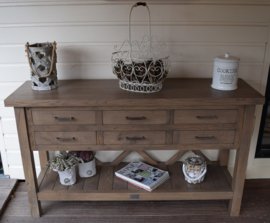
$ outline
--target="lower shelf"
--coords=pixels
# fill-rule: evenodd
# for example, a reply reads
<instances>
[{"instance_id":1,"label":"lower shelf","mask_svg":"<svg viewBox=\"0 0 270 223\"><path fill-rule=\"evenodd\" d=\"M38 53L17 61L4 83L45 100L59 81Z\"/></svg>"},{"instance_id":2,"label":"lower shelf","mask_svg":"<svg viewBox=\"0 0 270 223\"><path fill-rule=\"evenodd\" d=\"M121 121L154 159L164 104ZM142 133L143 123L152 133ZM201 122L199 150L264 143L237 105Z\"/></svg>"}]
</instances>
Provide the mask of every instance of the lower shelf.
<instances>
[{"instance_id":1,"label":"lower shelf","mask_svg":"<svg viewBox=\"0 0 270 223\"><path fill-rule=\"evenodd\" d=\"M152 192L149 192L122 180L116 177L113 173L128 164L126 163L121 163L116 166L112 166L108 163L104 164L101 166L97 166L97 173L94 177L88 178L80 178L77 170L77 182L71 186L65 186L61 185L58 177L58 173L53 171L50 172L47 168L43 168L38 178L39 189L38 196L38 200L47 200L54 201L58 200L75 201L112 201L119 200L124 201L137 200L203 200L226 199L231 199L233 196L233 191L230 185L231 183L231 179L229 174L226 169L224 169L218 165L208 165L208 170L203 183L194 185L187 183L184 178L182 171L182 163L178 162L173 165L167 166L163 163L158 163L158 168L169 171L171 178L165 182Z\"/></svg>"}]
</instances>

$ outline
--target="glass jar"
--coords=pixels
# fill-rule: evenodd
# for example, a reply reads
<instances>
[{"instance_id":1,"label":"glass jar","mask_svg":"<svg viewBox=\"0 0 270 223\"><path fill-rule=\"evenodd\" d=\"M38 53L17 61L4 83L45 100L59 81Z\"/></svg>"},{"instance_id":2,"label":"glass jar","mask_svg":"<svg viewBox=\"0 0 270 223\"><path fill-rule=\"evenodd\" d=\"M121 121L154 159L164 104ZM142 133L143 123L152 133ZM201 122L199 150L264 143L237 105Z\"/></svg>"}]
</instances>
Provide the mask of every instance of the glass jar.
<instances>
[{"instance_id":1,"label":"glass jar","mask_svg":"<svg viewBox=\"0 0 270 223\"><path fill-rule=\"evenodd\" d=\"M195 184L203 182L207 170L207 166L206 163L202 157L198 155L192 155L194 156L190 156L184 161L183 166L183 171L185 178L185 179L188 183Z\"/></svg>"}]
</instances>

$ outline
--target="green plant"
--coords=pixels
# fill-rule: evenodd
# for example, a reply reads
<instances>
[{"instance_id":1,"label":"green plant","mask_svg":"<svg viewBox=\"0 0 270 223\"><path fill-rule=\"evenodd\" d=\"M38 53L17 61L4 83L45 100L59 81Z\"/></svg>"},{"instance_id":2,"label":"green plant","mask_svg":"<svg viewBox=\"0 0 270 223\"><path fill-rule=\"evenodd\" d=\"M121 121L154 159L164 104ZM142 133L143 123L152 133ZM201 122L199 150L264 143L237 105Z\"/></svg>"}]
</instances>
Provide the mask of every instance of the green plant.
<instances>
[{"instance_id":1,"label":"green plant","mask_svg":"<svg viewBox=\"0 0 270 223\"><path fill-rule=\"evenodd\" d=\"M48 162L46 166L49 166L50 169L55 169L61 171L65 171L70 169L74 166L77 165L80 160L80 159L72 155L67 155L69 154L65 151L60 151L57 155L52 157Z\"/></svg>"}]
</instances>

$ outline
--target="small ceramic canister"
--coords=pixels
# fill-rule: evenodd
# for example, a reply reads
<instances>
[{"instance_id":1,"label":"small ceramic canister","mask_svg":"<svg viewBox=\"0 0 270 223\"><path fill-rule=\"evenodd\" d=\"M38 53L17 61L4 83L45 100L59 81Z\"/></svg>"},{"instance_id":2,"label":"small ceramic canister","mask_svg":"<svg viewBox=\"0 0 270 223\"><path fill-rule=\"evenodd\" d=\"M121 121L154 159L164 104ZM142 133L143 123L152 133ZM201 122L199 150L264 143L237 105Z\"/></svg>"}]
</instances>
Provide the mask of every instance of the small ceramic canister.
<instances>
[{"instance_id":1,"label":"small ceramic canister","mask_svg":"<svg viewBox=\"0 0 270 223\"><path fill-rule=\"evenodd\" d=\"M96 170L95 157L92 161L88 162L85 163L81 158L81 163L78 164L79 168L79 173L80 177L86 178L87 177L91 177L95 175L96 175Z\"/></svg>"},{"instance_id":2,"label":"small ceramic canister","mask_svg":"<svg viewBox=\"0 0 270 223\"><path fill-rule=\"evenodd\" d=\"M238 71L239 63L239 58L232 56L231 57L229 53L225 53L225 55L215 57L214 60L213 78L211 87L218 90L222 90L226 91L235 90L237 89Z\"/></svg>"},{"instance_id":3,"label":"small ceramic canister","mask_svg":"<svg viewBox=\"0 0 270 223\"><path fill-rule=\"evenodd\" d=\"M62 185L67 186L72 185L76 183L76 173L75 164L71 169L64 171L58 171L60 170L52 169L57 172L58 172L59 176L60 182Z\"/></svg>"},{"instance_id":4,"label":"small ceramic canister","mask_svg":"<svg viewBox=\"0 0 270 223\"><path fill-rule=\"evenodd\" d=\"M198 155L193 155L195 156L190 156L184 161L182 170L185 177L185 179L188 183L195 184L203 182L207 169L206 163L204 161L203 157L202 157Z\"/></svg>"}]
</instances>

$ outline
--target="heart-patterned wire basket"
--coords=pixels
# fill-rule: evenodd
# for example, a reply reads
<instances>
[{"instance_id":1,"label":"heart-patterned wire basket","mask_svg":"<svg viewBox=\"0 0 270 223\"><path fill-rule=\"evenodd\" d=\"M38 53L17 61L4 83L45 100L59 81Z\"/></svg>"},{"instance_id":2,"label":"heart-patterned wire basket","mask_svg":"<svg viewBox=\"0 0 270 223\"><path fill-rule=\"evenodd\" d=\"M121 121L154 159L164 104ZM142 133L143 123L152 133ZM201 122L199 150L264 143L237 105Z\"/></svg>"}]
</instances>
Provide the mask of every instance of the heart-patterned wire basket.
<instances>
[{"instance_id":1,"label":"heart-patterned wire basket","mask_svg":"<svg viewBox=\"0 0 270 223\"><path fill-rule=\"evenodd\" d=\"M112 69L114 74L118 77L119 81L119 86L120 88L128 91L144 93L152 93L160 91L162 88L162 83L168 75L169 71L170 71L169 56L158 52L160 48L165 48L165 44L160 44L156 36L151 36L151 19L150 12L149 8L145 2L139 2L131 7L129 18L129 39L124 41L120 47L116 46L115 47L116 52L112 52L111 63ZM147 8L149 16L149 35L145 35L139 43L137 40L131 41L131 16L133 8L138 6L143 6ZM124 45L128 45L128 49L125 51L121 51ZM147 42L147 46L143 44ZM152 44L156 42L156 45ZM137 48L137 50L133 49Z\"/></svg>"}]
</instances>

